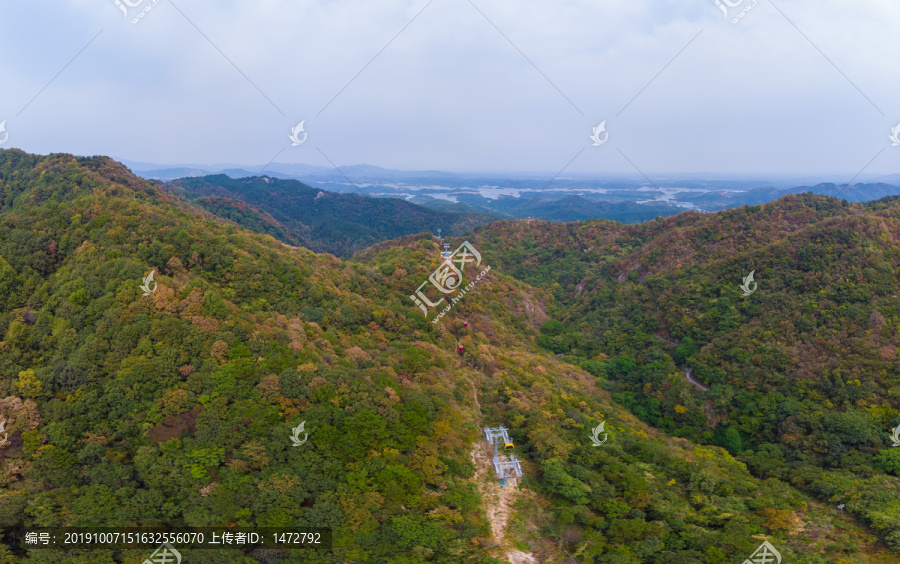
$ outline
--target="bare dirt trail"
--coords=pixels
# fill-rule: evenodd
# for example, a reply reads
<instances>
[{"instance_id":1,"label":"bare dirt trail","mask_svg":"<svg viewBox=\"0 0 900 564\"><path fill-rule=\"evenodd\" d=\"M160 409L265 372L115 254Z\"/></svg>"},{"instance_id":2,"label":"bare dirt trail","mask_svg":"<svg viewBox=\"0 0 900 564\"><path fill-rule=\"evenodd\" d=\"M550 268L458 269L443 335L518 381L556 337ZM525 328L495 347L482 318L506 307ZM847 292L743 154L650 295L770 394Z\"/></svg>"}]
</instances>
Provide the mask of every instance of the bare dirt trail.
<instances>
[{"instance_id":1,"label":"bare dirt trail","mask_svg":"<svg viewBox=\"0 0 900 564\"><path fill-rule=\"evenodd\" d=\"M705 387L698 382L692 379L691 376L691 368L687 368L686 371L686 378L689 382L703 391L708 391L708 388Z\"/></svg>"},{"instance_id":2,"label":"bare dirt trail","mask_svg":"<svg viewBox=\"0 0 900 564\"><path fill-rule=\"evenodd\" d=\"M653 336L666 342L672 345L676 346L680 343L673 341L669 340L654 334Z\"/></svg>"},{"instance_id":3,"label":"bare dirt trail","mask_svg":"<svg viewBox=\"0 0 900 564\"><path fill-rule=\"evenodd\" d=\"M707 419L713 427L718 423L712 404L712 400L706 400L704 407L707 415ZM685 374L687 381L703 391L707 391L709 390L691 377L691 368L686 368Z\"/></svg>"},{"instance_id":4,"label":"bare dirt trail","mask_svg":"<svg viewBox=\"0 0 900 564\"><path fill-rule=\"evenodd\" d=\"M482 439L476 442L470 454L473 463L475 467L475 482L482 496L487 517L491 527L493 541L505 552L505 557L510 564L538 564L538 560L531 554L514 549L505 538L510 518L511 508L518 497L517 479L510 479L507 487L501 487L495 475L491 460L493 456L493 448ZM483 417L477 395L477 389L473 381L466 377L472 387L474 400L477 409L478 425L481 429Z\"/></svg>"},{"instance_id":5,"label":"bare dirt trail","mask_svg":"<svg viewBox=\"0 0 900 564\"><path fill-rule=\"evenodd\" d=\"M482 418L483 418L480 404L478 400L477 394L477 390L473 381L467 377L467 379L472 387L474 402L475 403L478 415L478 425L481 429Z\"/></svg>"}]
</instances>

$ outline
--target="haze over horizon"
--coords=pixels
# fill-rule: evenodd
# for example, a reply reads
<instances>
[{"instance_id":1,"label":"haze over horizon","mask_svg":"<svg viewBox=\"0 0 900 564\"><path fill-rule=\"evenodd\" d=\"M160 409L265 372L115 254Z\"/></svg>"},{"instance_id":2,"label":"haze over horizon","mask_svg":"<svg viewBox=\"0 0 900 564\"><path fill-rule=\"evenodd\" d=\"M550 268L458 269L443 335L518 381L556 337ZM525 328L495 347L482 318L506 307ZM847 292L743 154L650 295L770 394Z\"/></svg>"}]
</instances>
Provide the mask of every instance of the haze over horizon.
<instances>
[{"instance_id":1,"label":"haze over horizon","mask_svg":"<svg viewBox=\"0 0 900 564\"><path fill-rule=\"evenodd\" d=\"M583 1L533 4L429 1L328 2L318 0L299 6L273 0L242 6L208 0L191 3L145 0L121 11L114 2L66 1L50 9L48 2L0 5L0 19L7 42L30 56L0 60L5 87L0 113L8 138L1 148L17 147L33 153L103 154L140 162L301 163L327 167L364 163L397 170L434 170L462 173L516 171L568 175L728 175L817 175L844 178L897 174L900 152L888 139L900 119L900 107L893 94L900 86L900 66L885 44L900 24L900 5L869 1L847 6L836 1L760 2L733 24L742 7L730 8L727 19L712 0L696 0L688 3L615 0L598 5ZM309 140L294 147L287 136L301 120ZM595 147L588 136L604 119L608 142Z\"/></svg>"},{"instance_id":2,"label":"haze over horizon","mask_svg":"<svg viewBox=\"0 0 900 564\"><path fill-rule=\"evenodd\" d=\"M382 169L386 176L396 172L407 174L430 173L452 177L493 177L538 179L553 177L557 180L568 179L582 179L600 182L608 180L645 182L646 178L638 172L623 171L618 173L565 171L560 175L559 171L539 170L429 170L381 167L370 163L336 163L341 172L331 165L324 166L302 162L296 163L279 162L267 163L149 163L127 159L114 155L106 155L124 164L136 172L185 169L200 169L216 174L226 170L241 170L260 176L283 171L293 167L308 168L310 175L325 174L338 177L342 171L352 176L361 169ZM662 171L654 173L654 180L664 181L679 180L765 181L800 182L807 181L840 183L847 180L843 175L811 172L771 173L763 171L749 173L675 172ZM900 173L878 175L866 171L856 179L856 183L873 182L900 182Z\"/></svg>"}]
</instances>

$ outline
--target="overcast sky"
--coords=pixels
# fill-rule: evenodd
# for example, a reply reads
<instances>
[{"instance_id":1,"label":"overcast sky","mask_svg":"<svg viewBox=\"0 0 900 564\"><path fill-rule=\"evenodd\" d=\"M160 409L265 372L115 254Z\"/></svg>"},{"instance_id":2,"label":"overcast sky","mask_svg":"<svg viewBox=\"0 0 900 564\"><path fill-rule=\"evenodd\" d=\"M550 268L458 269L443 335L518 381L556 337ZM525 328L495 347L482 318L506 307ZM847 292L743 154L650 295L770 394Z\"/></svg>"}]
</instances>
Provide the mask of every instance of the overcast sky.
<instances>
[{"instance_id":1,"label":"overcast sky","mask_svg":"<svg viewBox=\"0 0 900 564\"><path fill-rule=\"evenodd\" d=\"M716 0L131 0L85 0L1 0L0 121L6 121L2 148L17 147L33 153L65 152L159 163L236 163L261 166L272 160L326 166L366 163L389 168L465 171L636 173L652 174L706 172L736 176L749 173L847 174L888 174L900 172L900 150L888 138L900 119L899 1L889 0L727 0L737 7L717 6ZM288 136L303 119L305 143L293 147ZM604 143L596 147L588 136L605 119Z\"/></svg>"}]
</instances>

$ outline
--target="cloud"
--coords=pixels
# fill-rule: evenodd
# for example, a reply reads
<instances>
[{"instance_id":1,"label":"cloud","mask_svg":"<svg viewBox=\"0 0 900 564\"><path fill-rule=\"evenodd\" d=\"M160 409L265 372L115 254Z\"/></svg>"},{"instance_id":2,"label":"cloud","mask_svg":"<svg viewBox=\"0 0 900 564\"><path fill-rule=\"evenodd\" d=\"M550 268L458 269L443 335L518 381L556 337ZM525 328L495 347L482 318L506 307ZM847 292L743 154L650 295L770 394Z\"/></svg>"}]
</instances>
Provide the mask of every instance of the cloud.
<instances>
[{"instance_id":1,"label":"cloud","mask_svg":"<svg viewBox=\"0 0 900 564\"><path fill-rule=\"evenodd\" d=\"M113 1L71 0L0 4L7 43L28 56L0 60L5 87L0 119L8 119L9 144L34 152L64 151L80 154L110 154L139 161L265 163L277 155L279 161L328 165L322 153L338 164L366 163L408 169L558 171L571 160L569 172L636 172L623 153L644 172L837 172L855 174L885 146L887 133L900 119L900 107L894 94L900 86L900 69L890 45L900 20L900 4L869 0L850 5L834 0L759 1L737 25L725 19L713 1L637 0L588 1L438 0L193 1L161 0L135 25L123 16ZM898 152L885 150L869 167L869 172L897 172ZM605 118L611 141L601 148L590 147L590 129ZM304 118L310 142L291 148L286 134ZM100 29L101 34L24 111L20 111Z\"/></svg>"}]
</instances>

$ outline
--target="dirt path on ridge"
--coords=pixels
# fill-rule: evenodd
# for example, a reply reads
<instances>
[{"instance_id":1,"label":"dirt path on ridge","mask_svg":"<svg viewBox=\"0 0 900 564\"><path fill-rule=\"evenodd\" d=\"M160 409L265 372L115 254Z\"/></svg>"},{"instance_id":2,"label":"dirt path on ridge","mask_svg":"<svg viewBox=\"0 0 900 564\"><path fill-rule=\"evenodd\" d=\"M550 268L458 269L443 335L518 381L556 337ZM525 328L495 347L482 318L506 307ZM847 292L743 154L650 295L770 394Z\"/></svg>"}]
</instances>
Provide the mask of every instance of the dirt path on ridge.
<instances>
[{"instance_id":1,"label":"dirt path on ridge","mask_svg":"<svg viewBox=\"0 0 900 564\"><path fill-rule=\"evenodd\" d=\"M518 496L517 479L510 479L507 487L501 487L496 477L491 460L493 456L493 447L483 440L483 434L481 440L476 441L470 454L475 470L474 480L482 497L486 514L491 527L493 541L505 552L505 557L510 564L538 564L538 560L531 554L517 550L505 538L510 518L511 508ZM477 396L477 389L473 381L466 377L472 387L474 402L477 408L479 429L483 429L482 422L483 416Z\"/></svg>"}]
</instances>

